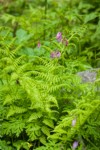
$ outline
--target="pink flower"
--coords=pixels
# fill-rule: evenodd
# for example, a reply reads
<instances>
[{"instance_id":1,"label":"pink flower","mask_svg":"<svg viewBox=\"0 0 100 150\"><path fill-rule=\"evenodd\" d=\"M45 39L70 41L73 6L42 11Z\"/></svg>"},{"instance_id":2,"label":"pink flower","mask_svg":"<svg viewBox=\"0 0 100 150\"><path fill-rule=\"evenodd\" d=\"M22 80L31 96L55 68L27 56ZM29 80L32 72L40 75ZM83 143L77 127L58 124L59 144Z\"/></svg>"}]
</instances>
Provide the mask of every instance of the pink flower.
<instances>
[{"instance_id":1,"label":"pink flower","mask_svg":"<svg viewBox=\"0 0 100 150\"><path fill-rule=\"evenodd\" d=\"M62 33L60 32L58 32L56 36L57 41L60 42L62 39Z\"/></svg>"},{"instance_id":2,"label":"pink flower","mask_svg":"<svg viewBox=\"0 0 100 150\"><path fill-rule=\"evenodd\" d=\"M66 47L68 44L68 40L66 40Z\"/></svg>"},{"instance_id":3,"label":"pink flower","mask_svg":"<svg viewBox=\"0 0 100 150\"><path fill-rule=\"evenodd\" d=\"M78 141L74 141L72 146L73 150L75 150L78 146Z\"/></svg>"},{"instance_id":4,"label":"pink flower","mask_svg":"<svg viewBox=\"0 0 100 150\"><path fill-rule=\"evenodd\" d=\"M50 56L51 58L55 58L55 52L52 52Z\"/></svg>"},{"instance_id":5,"label":"pink flower","mask_svg":"<svg viewBox=\"0 0 100 150\"><path fill-rule=\"evenodd\" d=\"M41 47L41 43L39 42L38 41L37 47L40 48Z\"/></svg>"},{"instance_id":6,"label":"pink flower","mask_svg":"<svg viewBox=\"0 0 100 150\"><path fill-rule=\"evenodd\" d=\"M58 51L53 51L51 54L51 58L59 58L61 55L62 54Z\"/></svg>"},{"instance_id":7,"label":"pink flower","mask_svg":"<svg viewBox=\"0 0 100 150\"><path fill-rule=\"evenodd\" d=\"M56 57L58 58L62 55L61 54L58 50L56 53Z\"/></svg>"},{"instance_id":8,"label":"pink flower","mask_svg":"<svg viewBox=\"0 0 100 150\"><path fill-rule=\"evenodd\" d=\"M63 43L66 47L68 44L68 40L67 39L63 39L62 41L62 45Z\"/></svg>"},{"instance_id":9,"label":"pink flower","mask_svg":"<svg viewBox=\"0 0 100 150\"><path fill-rule=\"evenodd\" d=\"M72 126L74 127L76 124L76 119L72 120Z\"/></svg>"}]
</instances>

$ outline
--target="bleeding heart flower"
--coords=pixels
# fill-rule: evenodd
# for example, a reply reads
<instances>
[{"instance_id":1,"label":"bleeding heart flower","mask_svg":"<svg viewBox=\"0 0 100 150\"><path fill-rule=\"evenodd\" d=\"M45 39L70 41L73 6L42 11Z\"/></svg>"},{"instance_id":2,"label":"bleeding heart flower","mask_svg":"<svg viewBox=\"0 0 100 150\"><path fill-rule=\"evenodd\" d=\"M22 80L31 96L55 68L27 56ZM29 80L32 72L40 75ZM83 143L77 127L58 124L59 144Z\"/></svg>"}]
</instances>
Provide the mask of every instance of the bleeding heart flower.
<instances>
[{"instance_id":1,"label":"bleeding heart flower","mask_svg":"<svg viewBox=\"0 0 100 150\"><path fill-rule=\"evenodd\" d=\"M65 43L66 47L68 44L68 40L66 38L66 45Z\"/></svg>"},{"instance_id":2,"label":"bleeding heart flower","mask_svg":"<svg viewBox=\"0 0 100 150\"><path fill-rule=\"evenodd\" d=\"M57 41L60 42L62 39L62 33L60 32L58 32L56 36Z\"/></svg>"},{"instance_id":3,"label":"bleeding heart flower","mask_svg":"<svg viewBox=\"0 0 100 150\"><path fill-rule=\"evenodd\" d=\"M66 47L68 44L68 40L64 38L62 41L62 45L63 43Z\"/></svg>"},{"instance_id":4,"label":"bleeding heart flower","mask_svg":"<svg viewBox=\"0 0 100 150\"><path fill-rule=\"evenodd\" d=\"M74 141L72 146L73 150L75 150L78 146L78 141Z\"/></svg>"},{"instance_id":5,"label":"bleeding heart flower","mask_svg":"<svg viewBox=\"0 0 100 150\"><path fill-rule=\"evenodd\" d=\"M41 43L39 42L38 41L37 47L40 48L41 47Z\"/></svg>"},{"instance_id":6,"label":"bleeding heart flower","mask_svg":"<svg viewBox=\"0 0 100 150\"><path fill-rule=\"evenodd\" d=\"M62 54L58 51L53 51L51 54L51 58L59 58L61 55Z\"/></svg>"},{"instance_id":7,"label":"bleeding heart flower","mask_svg":"<svg viewBox=\"0 0 100 150\"><path fill-rule=\"evenodd\" d=\"M58 50L56 53L56 57L58 58L62 55L61 54Z\"/></svg>"},{"instance_id":8,"label":"bleeding heart flower","mask_svg":"<svg viewBox=\"0 0 100 150\"><path fill-rule=\"evenodd\" d=\"M52 52L50 56L51 58L55 58L55 52Z\"/></svg>"}]
</instances>

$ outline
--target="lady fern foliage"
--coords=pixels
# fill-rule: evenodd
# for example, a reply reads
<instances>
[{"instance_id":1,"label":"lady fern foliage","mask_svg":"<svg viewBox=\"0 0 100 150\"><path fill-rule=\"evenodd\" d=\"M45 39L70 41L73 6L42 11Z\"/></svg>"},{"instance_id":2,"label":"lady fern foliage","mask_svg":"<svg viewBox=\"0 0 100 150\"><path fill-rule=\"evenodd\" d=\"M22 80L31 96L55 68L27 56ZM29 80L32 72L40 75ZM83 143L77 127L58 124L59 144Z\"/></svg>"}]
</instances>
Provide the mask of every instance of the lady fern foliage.
<instances>
[{"instance_id":1,"label":"lady fern foliage","mask_svg":"<svg viewBox=\"0 0 100 150\"><path fill-rule=\"evenodd\" d=\"M0 83L1 88L0 92L1 102L0 100L1 106L1 131L1 138L5 137L7 139L13 138L12 139L14 142L16 138L20 138L26 134L29 138L29 140L33 141L38 139L43 143L47 142L46 141L46 136L50 134L50 132L54 126L54 120L56 120L55 114L54 112L55 108L57 109L58 105L55 96L50 93L52 90L49 89L49 85L50 79L53 75L53 72L50 77L49 75L45 76L45 70L47 69L47 65L42 64L45 63L49 63L45 61L44 59L42 63L40 58L37 58L41 64L40 68L39 66L36 62L36 57L35 59L33 58L32 62L29 62L29 58L26 56L20 56L17 52L21 50L21 45L16 48L16 42L15 40L15 44L13 39L8 33L7 31L3 36L1 31L0 37L1 41L1 47L0 51L2 55L0 55L1 62L0 63L0 70L1 72L0 77L1 85ZM57 80L57 77L56 79L53 80Z\"/></svg>"},{"instance_id":2,"label":"lady fern foliage","mask_svg":"<svg viewBox=\"0 0 100 150\"><path fill-rule=\"evenodd\" d=\"M50 143L47 144L48 139L55 142L51 142L51 147L52 145L57 149L71 149L73 141L77 140L79 144L78 147L80 149L85 147L89 150L91 146L95 149L99 148L99 143L100 135L98 134L99 126L100 126L99 117L100 95L96 87L100 80L96 80L94 83L82 83L80 77L76 73L77 68L83 67L85 65L76 60L72 61L70 58L66 59L66 49L64 52L64 47L58 44L55 44L61 47L60 52L63 57L57 58L46 57L42 55L41 56L33 55L30 59L30 56L24 53L22 55L21 52L25 49L25 45L18 42L17 38L13 37L12 31L8 28L1 27L0 30L0 143L2 143L0 148L3 150L8 149L12 150L14 148L18 150L23 149L29 150L37 147L42 144L47 145L42 149L48 149L45 147L49 147ZM72 125L72 121L76 118L76 122L74 126ZM43 49L47 50L46 45ZM97 78L99 79L99 73ZM34 48L33 51L34 54Z\"/></svg>"}]
</instances>

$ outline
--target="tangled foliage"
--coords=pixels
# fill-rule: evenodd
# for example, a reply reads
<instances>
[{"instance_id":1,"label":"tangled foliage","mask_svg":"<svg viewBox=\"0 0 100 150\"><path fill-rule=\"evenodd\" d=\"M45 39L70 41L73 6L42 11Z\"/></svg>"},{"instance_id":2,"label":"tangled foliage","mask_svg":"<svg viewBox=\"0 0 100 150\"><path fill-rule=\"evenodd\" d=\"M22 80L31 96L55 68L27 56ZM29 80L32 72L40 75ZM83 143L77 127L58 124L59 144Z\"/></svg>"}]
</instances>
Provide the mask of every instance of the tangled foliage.
<instances>
[{"instance_id":1,"label":"tangled foliage","mask_svg":"<svg viewBox=\"0 0 100 150\"><path fill-rule=\"evenodd\" d=\"M2 7L0 6L1 11L0 44L0 149L5 150L34 150L32 149L41 150L69 150L74 149L83 150L81 149L97 150L100 146L100 135L99 131L100 125L100 80L100 69L97 69L97 74L96 81L83 83L82 80L78 74L79 71L90 69L93 67L100 67L100 45L99 40L100 36L99 27L100 18L99 13L99 5L98 1L92 2L81 0L79 4L78 0L73 1L75 2L63 0L61 6L59 1L55 2L51 0L45 0L45 3L41 1L36 1L34 4L33 1L21 0L14 1L10 0L5 2L2 0ZM64 6L67 1L68 7ZM35 8L36 5L40 5L40 7Z\"/></svg>"},{"instance_id":2,"label":"tangled foliage","mask_svg":"<svg viewBox=\"0 0 100 150\"><path fill-rule=\"evenodd\" d=\"M56 32L61 31L69 38L70 31L74 33L75 31L75 35L72 40L76 43L78 47L72 46L71 47L69 51L70 54L77 56L85 56L90 64L95 67L100 67L100 14L100 4L99 0L90 0L92 1L86 0L81 0L80 2L77 0L72 1L70 0L52 1L54 0L42 0L34 1L34 2L30 0L14 0L16 1L10 0L5 1L1 1L2 6L1 9L0 20L1 24L5 26L5 25L10 26L13 32L13 36L16 36L16 32L18 29L22 29L27 30L28 33L33 35L33 39L34 43L30 38L30 45L36 45L37 41L40 40L43 42L47 42L50 37L54 37ZM81 39L77 40L77 35L81 35Z\"/></svg>"}]
</instances>

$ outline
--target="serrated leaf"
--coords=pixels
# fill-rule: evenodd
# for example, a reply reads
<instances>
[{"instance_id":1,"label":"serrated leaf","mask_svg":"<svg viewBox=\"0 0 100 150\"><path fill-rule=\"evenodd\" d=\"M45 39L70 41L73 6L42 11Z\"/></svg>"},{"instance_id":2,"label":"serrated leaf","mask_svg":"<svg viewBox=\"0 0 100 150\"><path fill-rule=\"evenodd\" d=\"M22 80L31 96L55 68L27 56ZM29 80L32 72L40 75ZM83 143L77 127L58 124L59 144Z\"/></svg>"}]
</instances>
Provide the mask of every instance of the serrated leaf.
<instances>
[{"instance_id":1,"label":"serrated leaf","mask_svg":"<svg viewBox=\"0 0 100 150\"><path fill-rule=\"evenodd\" d=\"M39 139L42 144L46 145L46 137L45 136L41 136Z\"/></svg>"},{"instance_id":2,"label":"serrated leaf","mask_svg":"<svg viewBox=\"0 0 100 150\"><path fill-rule=\"evenodd\" d=\"M13 114L18 114L26 112L27 109L20 107L15 106L11 106L8 112L7 117L8 118L11 116L15 115Z\"/></svg>"},{"instance_id":3,"label":"serrated leaf","mask_svg":"<svg viewBox=\"0 0 100 150\"><path fill-rule=\"evenodd\" d=\"M11 96L9 95L7 95L3 103L4 104L2 105L11 104L13 100Z\"/></svg>"},{"instance_id":4,"label":"serrated leaf","mask_svg":"<svg viewBox=\"0 0 100 150\"><path fill-rule=\"evenodd\" d=\"M34 132L30 132L32 133L28 134L30 139L33 141L37 139L37 137Z\"/></svg>"},{"instance_id":5,"label":"serrated leaf","mask_svg":"<svg viewBox=\"0 0 100 150\"><path fill-rule=\"evenodd\" d=\"M29 118L28 122L32 122L31 121L42 117L42 113L40 112L36 112L32 114Z\"/></svg>"},{"instance_id":6,"label":"serrated leaf","mask_svg":"<svg viewBox=\"0 0 100 150\"><path fill-rule=\"evenodd\" d=\"M48 137L50 134L50 130L47 126L43 126L41 129L43 133L47 135Z\"/></svg>"},{"instance_id":7,"label":"serrated leaf","mask_svg":"<svg viewBox=\"0 0 100 150\"><path fill-rule=\"evenodd\" d=\"M54 128L54 124L52 120L48 119L44 119L43 122L44 124L52 128Z\"/></svg>"}]
</instances>

